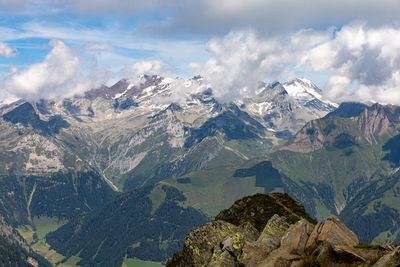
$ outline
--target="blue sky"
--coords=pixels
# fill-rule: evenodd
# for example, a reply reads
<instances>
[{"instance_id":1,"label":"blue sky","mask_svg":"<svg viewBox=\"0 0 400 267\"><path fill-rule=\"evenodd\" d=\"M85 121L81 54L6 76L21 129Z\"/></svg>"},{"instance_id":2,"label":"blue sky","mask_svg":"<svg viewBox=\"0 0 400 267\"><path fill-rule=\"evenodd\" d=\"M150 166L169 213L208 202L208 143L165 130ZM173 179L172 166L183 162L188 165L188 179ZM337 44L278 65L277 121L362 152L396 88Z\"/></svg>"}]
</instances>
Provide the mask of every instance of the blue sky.
<instances>
[{"instance_id":1,"label":"blue sky","mask_svg":"<svg viewBox=\"0 0 400 267\"><path fill-rule=\"evenodd\" d=\"M388 0L321 1L313 0L163 0L118 0L114 1L100 0L0 0L0 100L9 94L21 97L39 97L66 95L90 89L88 86L97 86L95 72L106 73L98 82L110 84L123 77L136 75L143 72L186 77L199 74L209 77L210 84L220 92L221 97L228 94L239 97L245 87L253 91L257 81L288 80L297 76L303 76L311 80L324 90L326 98L337 101L351 100L399 103L400 67L400 46L387 44L400 42L399 20L400 0ZM61 77L62 83L56 80L61 71L71 70L70 76ZM51 76L50 82L40 80ZM66 84L74 84L71 88Z\"/></svg>"}]
</instances>

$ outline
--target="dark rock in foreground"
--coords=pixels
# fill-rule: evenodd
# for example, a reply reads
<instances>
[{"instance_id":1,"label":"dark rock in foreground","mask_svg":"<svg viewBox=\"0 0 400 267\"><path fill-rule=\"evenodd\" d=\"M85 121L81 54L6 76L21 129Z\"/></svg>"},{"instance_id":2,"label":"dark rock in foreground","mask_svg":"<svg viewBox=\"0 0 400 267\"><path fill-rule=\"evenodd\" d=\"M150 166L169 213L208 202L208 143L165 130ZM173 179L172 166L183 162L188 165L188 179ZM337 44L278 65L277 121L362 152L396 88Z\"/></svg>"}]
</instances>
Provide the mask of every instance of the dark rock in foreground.
<instances>
[{"instance_id":1,"label":"dark rock in foreground","mask_svg":"<svg viewBox=\"0 0 400 267\"><path fill-rule=\"evenodd\" d=\"M183 266L262 266L342 266L348 264L356 266L400 266L400 247L392 251L385 251L379 248L357 248L359 241L356 235L343 224L336 216L332 215L324 222L317 222L306 213L301 205L292 199L286 194L274 193L272 194L258 194L238 200L228 209L221 212L215 220L192 231L187 235L182 252L175 253L172 259L168 260L166 267Z\"/></svg>"}]
</instances>

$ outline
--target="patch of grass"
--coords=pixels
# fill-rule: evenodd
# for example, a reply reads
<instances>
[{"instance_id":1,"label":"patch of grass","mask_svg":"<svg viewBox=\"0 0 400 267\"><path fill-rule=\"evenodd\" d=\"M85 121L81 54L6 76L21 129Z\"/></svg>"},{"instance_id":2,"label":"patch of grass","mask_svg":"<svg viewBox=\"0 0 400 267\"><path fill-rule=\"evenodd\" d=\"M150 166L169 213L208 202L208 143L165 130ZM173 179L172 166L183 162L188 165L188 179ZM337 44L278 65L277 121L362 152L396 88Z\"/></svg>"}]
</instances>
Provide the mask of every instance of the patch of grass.
<instances>
[{"instance_id":1,"label":"patch of grass","mask_svg":"<svg viewBox=\"0 0 400 267\"><path fill-rule=\"evenodd\" d=\"M77 266L77 263L82 259L79 257L75 256L71 256L68 260L61 264L57 265L57 267L64 267Z\"/></svg>"},{"instance_id":2,"label":"patch of grass","mask_svg":"<svg viewBox=\"0 0 400 267\"><path fill-rule=\"evenodd\" d=\"M286 217L286 221L290 224L294 223L300 219L300 216L306 219L312 223L317 223L305 211L301 205L292 199L289 195L280 193L275 193L271 194L257 194L245 197L236 201L230 208L222 211L216 216L215 220L222 220L238 226L246 222L250 222L258 231L262 231L270 218L275 214Z\"/></svg>"},{"instance_id":3,"label":"patch of grass","mask_svg":"<svg viewBox=\"0 0 400 267\"><path fill-rule=\"evenodd\" d=\"M185 203L189 206L199 209L209 217L214 218L220 211L229 207L237 200L245 196L264 192L264 188L255 186L255 177L237 178L233 176L235 168L220 168L204 170L192 172L184 176L184 178L190 178L191 183L185 184L177 182L177 179L182 178L172 178L161 182L175 187L182 191L187 199Z\"/></svg>"},{"instance_id":4,"label":"patch of grass","mask_svg":"<svg viewBox=\"0 0 400 267\"><path fill-rule=\"evenodd\" d=\"M359 244L353 247L355 247L355 248L370 249L378 249L379 247L379 245L373 244Z\"/></svg>"},{"instance_id":5,"label":"patch of grass","mask_svg":"<svg viewBox=\"0 0 400 267\"><path fill-rule=\"evenodd\" d=\"M162 186L156 186L151 192L149 196L149 197L152 202L152 209L151 214L155 214L154 213L162 203L165 200L166 194L162 188L160 187Z\"/></svg>"},{"instance_id":6,"label":"patch of grass","mask_svg":"<svg viewBox=\"0 0 400 267\"><path fill-rule=\"evenodd\" d=\"M44 257L51 263L56 266L57 264L58 263L62 261L65 257L54 250L52 250L48 244L42 240L41 240L36 243L32 245L33 250L39 254L40 255Z\"/></svg>"},{"instance_id":7,"label":"patch of grass","mask_svg":"<svg viewBox=\"0 0 400 267\"><path fill-rule=\"evenodd\" d=\"M35 232L32 226L28 225L18 226L17 230L21 236L25 239L28 244L32 244L35 240L34 236L35 234Z\"/></svg>"},{"instance_id":8,"label":"patch of grass","mask_svg":"<svg viewBox=\"0 0 400 267\"><path fill-rule=\"evenodd\" d=\"M33 222L35 226L38 239L41 240L45 237L48 232L54 231L66 223L66 221L62 221L58 220L60 219L43 216L39 217L35 217L33 218Z\"/></svg>"},{"instance_id":9,"label":"patch of grass","mask_svg":"<svg viewBox=\"0 0 400 267\"><path fill-rule=\"evenodd\" d=\"M368 267L372 267L375 263L379 261L379 259L385 254L381 254L379 255L378 255L371 260L370 261L368 265Z\"/></svg>"},{"instance_id":10,"label":"patch of grass","mask_svg":"<svg viewBox=\"0 0 400 267\"><path fill-rule=\"evenodd\" d=\"M328 261L326 260L320 259L316 257L310 256L305 258L304 258L300 264L300 267L323 267L328 265Z\"/></svg>"},{"instance_id":11,"label":"patch of grass","mask_svg":"<svg viewBox=\"0 0 400 267\"><path fill-rule=\"evenodd\" d=\"M125 260L124 258L124 266L129 267L162 267L163 265L159 262L142 261L140 260L134 259L130 259L126 258Z\"/></svg>"}]
</instances>

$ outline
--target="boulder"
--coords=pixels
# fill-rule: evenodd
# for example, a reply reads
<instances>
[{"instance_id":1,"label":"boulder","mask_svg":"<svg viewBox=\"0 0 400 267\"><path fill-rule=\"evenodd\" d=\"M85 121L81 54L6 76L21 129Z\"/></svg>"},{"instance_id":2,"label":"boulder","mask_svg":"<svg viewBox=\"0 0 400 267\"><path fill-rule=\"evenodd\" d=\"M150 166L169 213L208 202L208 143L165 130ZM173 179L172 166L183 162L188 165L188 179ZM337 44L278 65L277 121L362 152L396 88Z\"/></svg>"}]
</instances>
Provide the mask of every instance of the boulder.
<instances>
[{"instance_id":1,"label":"boulder","mask_svg":"<svg viewBox=\"0 0 400 267\"><path fill-rule=\"evenodd\" d=\"M374 267L392 267L390 266L396 267L400 266L400 246L396 247L391 253L385 255L376 262L373 266Z\"/></svg>"},{"instance_id":2,"label":"boulder","mask_svg":"<svg viewBox=\"0 0 400 267\"><path fill-rule=\"evenodd\" d=\"M308 239L314 227L315 226L304 219L301 220L291 225L287 229L283 235L282 234L279 246L271 252L255 266L260 267L272 267L285 266L289 267L295 262L299 262L304 254L304 249Z\"/></svg>"},{"instance_id":3,"label":"boulder","mask_svg":"<svg viewBox=\"0 0 400 267\"><path fill-rule=\"evenodd\" d=\"M301 256L297 255L291 254L284 248L278 248L270 253L267 258L266 258L254 266L259 267L289 267L291 266L293 262L298 262L301 258Z\"/></svg>"},{"instance_id":4,"label":"boulder","mask_svg":"<svg viewBox=\"0 0 400 267\"><path fill-rule=\"evenodd\" d=\"M239 231L239 227L236 226L224 221L218 220L206 224L190 232L185 240L183 251L176 253L172 259L168 261L167 266L206 266L212 259L216 257L216 252L220 251L222 254L221 247L221 242Z\"/></svg>"},{"instance_id":5,"label":"boulder","mask_svg":"<svg viewBox=\"0 0 400 267\"><path fill-rule=\"evenodd\" d=\"M312 231L314 226L305 219L301 219L301 220L294 224L290 226L290 227L282 238L280 246L286 249L290 254L303 255L306 244Z\"/></svg>"},{"instance_id":6,"label":"boulder","mask_svg":"<svg viewBox=\"0 0 400 267\"><path fill-rule=\"evenodd\" d=\"M199 266L218 267L224 266L235 267L239 267L239 264L235 258L227 251L217 251L213 256L210 262L206 265L199 265Z\"/></svg>"},{"instance_id":7,"label":"boulder","mask_svg":"<svg viewBox=\"0 0 400 267\"><path fill-rule=\"evenodd\" d=\"M183 251L177 253L167 262L167 266L238 266L242 264L242 252L245 242L255 242L259 235L259 232L249 223L245 223L239 226L236 226L230 223L221 220L217 220L206 224L190 232L185 240Z\"/></svg>"},{"instance_id":8,"label":"boulder","mask_svg":"<svg viewBox=\"0 0 400 267\"><path fill-rule=\"evenodd\" d=\"M318 223L314 228L305 246L305 250L310 254L319 246L323 243L327 243L333 247L338 246L342 246L353 247L359 243L357 236L349 229L334 215L330 215L324 223Z\"/></svg>"},{"instance_id":9,"label":"boulder","mask_svg":"<svg viewBox=\"0 0 400 267\"><path fill-rule=\"evenodd\" d=\"M286 221L285 217L281 217L275 213L268 221L262 232L259 237L255 242L246 242L243 250L243 254L242 258L246 266L256 266L256 264L267 258L269 254L280 245L281 239L289 227L289 225Z\"/></svg>"},{"instance_id":10,"label":"boulder","mask_svg":"<svg viewBox=\"0 0 400 267\"><path fill-rule=\"evenodd\" d=\"M310 255L316 256L320 258L330 258L333 260L339 260L353 263L351 262L365 261L365 259L357 254L354 248L354 246L358 244L358 237L349 229L334 215L330 215L325 223L318 223L314 228L305 246L305 251Z\"/></svg>"},{"instance_id":11,"label":"boulder","mask_svg":"<svg viewBox=\"0 0 400 267\"><path fill-rule=\"evenodd\" d=\"M256 241L260 235L260 232L249 222L245 222L239 226L240 231L245 235L245 239L250 242L252 241Z\"/></svg>"},{"instance_id":12,"label":"boulder","mask_svg":"<svg viewBox=\"0 0 400 267\"><path fill-rule=\"evenodd\" d=\"M361 256L356 253L354 249L349 247L343 246L336 246L332 248L335 256L346 262L352 262L350 263L357 262L365 262L366 260Z\"/></svg>"}]
</instances>

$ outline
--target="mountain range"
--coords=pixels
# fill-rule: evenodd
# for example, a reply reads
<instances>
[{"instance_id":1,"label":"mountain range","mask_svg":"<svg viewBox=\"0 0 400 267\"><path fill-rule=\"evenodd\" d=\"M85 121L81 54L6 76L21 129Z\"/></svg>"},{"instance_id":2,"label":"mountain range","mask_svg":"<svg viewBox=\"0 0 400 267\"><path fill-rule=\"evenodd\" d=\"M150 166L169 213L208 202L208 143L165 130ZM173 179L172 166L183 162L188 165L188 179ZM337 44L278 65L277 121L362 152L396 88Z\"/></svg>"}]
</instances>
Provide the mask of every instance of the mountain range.
<instances>
[{"instance_id":1,"label":"mountain range","mask_svg":"<svg viewBox=\"0 0 400 267\"><path fill-rule=\"evenodd\" d=\"M219 101L201 76L187 79L143 75L140 82L124 79L110 87L103 86L76 97L54 100L27 101L22 100L0 107L0 175L1 193L0 212L8 223L17 229L28 242L54 264L79 264L87 266L120 266L125 257L163 262L181 248L187 232L209 221L239 198L256 193L285 192L301 203L312 217L323 220L331 214L336 215L354 231L362 242L400 239L399 202L399 139L400 107L375 104L370 106L359 103L343 103L339 106L323 99L321 90L306 79L302 78L287 82L260 83L255 95L227 103Z\"/></svg>"}]
</instances>

